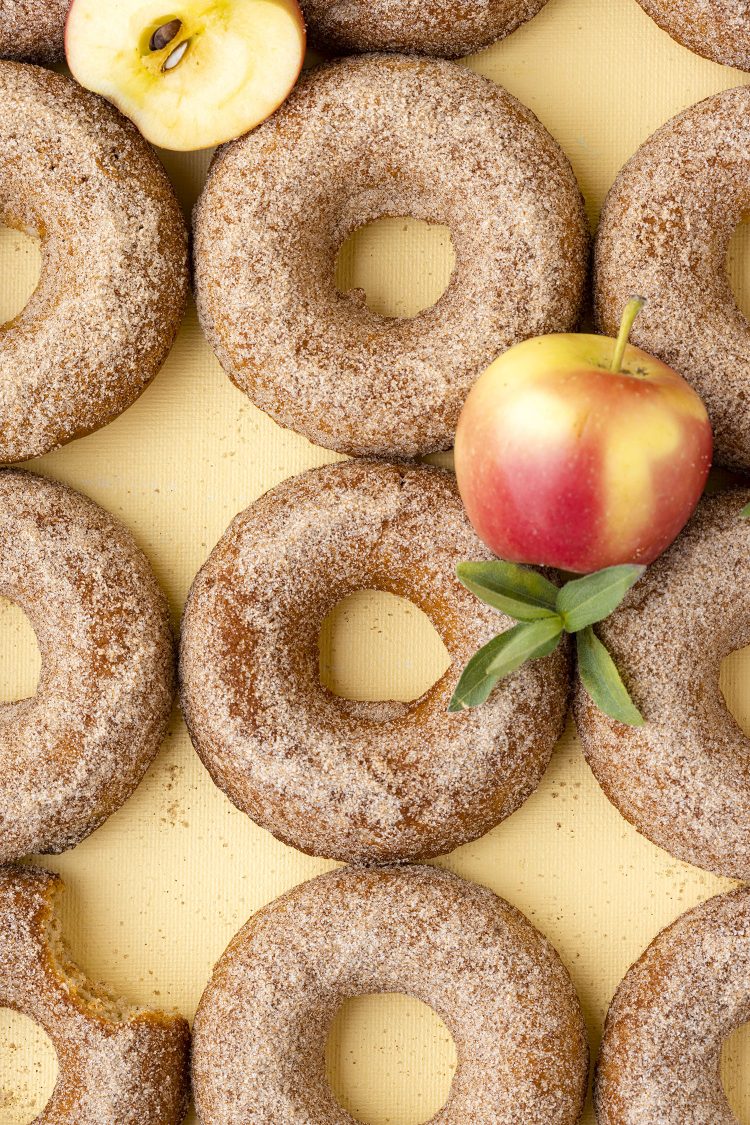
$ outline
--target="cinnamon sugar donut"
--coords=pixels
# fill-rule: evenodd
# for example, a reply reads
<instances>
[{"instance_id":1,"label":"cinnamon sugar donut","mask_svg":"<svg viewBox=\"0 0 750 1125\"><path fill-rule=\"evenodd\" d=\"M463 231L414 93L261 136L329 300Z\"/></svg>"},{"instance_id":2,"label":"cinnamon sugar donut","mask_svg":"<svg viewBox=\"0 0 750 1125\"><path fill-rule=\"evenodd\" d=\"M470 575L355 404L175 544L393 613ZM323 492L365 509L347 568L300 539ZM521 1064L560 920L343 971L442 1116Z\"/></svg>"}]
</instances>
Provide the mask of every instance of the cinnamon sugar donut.
<instances>
[{"instance_id":1,"label":"cinnamon sugar donut","mask_svg":"<svg viewBox=\"0 0 750 1125\"><path fill-rule=\"evenodd\" d=\"M539 13L548 0L301 0L312 44L344 52L357 51L399 51L448 57L458 57L475 52L506 36Z\"/></svg>"},{"instance_id":2,"label":"cinnamon sugar donut","mask_svg":"<svg viewBox=\"0 0 750 1125\"><path fill-rule=\"evenodd\" d=\"M434 868L390 868L375 870L337 870L294 889L253 917L231 942L201 1000L194 1027L193 1084L200 1125L258 1125L272 1121L288 1125L351 1125L352 1119L334 1098L325 1076L325 1046L337 1009L349 997L372 993L407 993L432 1007L443 1019L457 1043L458 1066L447 1103L431 1120L432 1125L575 1125L582 1111L587 1079L588 1050L581 1010L570 978L552 946L521 913L486 889Z\"/></svg>"},{"instance_id":3,"label":"cinnamon sugar donut","mask_svg":"<svg viewBox=\"0 0 750 1125\"><path fill-rule=\"evenodd\" d=\"M0 0L0 57L49 65L64 59L64 31L70 0Z\"/></svg>"},{"instance_id":4,"label":"cinnamon sugar donut","mask_svg":"<svg viewBox=\"0 0 750 1125\"><path fill-rule=\"evenodd\" d=\"M740 879L750 879L750 742L726 707L718 681L723 658L750 643L750 523L739 515L750 499L750 492L732 492L703 500L691 522L673 546L651 566L617 611L597 627L646 723L642 728L626 727L599 711L579 684L575 704L576 720L586 756L606 795L639 831L675 856L715 873Z\"/></svg>"},{"instance_id":5,"label":"cinnamon sugar donut","mask_svg":"<svg viewBox=\"0 0 750 1125\"><path fill-rule=\"evenodd\" d=\"M595 1102L599 1125L738 1125L720 1082L721 1049L729 1034L750 1020L750 889L744 888L715 897L687 912L661 932L621 982L608 1013L595 1087Z\"/></svg>"},{"instance_id":6,"label":"cinnamon sugar donut","mask_svg":"<svg viewBox=\"0 0 750 1125\"><path fill-rule=\"evenodd\" d=\"M133 1007L112 997L102 986L90 982L71 961L62 939L54 907L63 886L58 876L38 869L19 867L0 869L0 1005L23 1013L42 1027L54 1044L59 1066L58 1078L50 1101L33 1123L43 1125L179 1125L187 1111L189 1031L188 1022L177 1016Z\"/></svg>"},{"instance_id":7,"label":"cinnamon sugar donut","mask_svg":"<svg viewBox=\"0 0 750 1125\"><path fill-rule=\"evenodd\" d=\"M704 57L715 62L750 71L750 25L746 0L638 0L641 6L652 19L677 42Z\"/></svg>"},{"instance_id":8,"label":"cinnamon sugar donut","mask_svg":"<svg viewBox=\"0 0 750 1125\"><path fill-rule=\"evenodd\" d=\"M633 293L643 294L647 302L633 329L631 341L678 370L704 399L714 428L717 459L734 468L750 468L750 325L738 308L727 276L726 257L732 234L750 207L750 88L744 87L721 92L681 113L652 136L621 171L605 202L596 247L596 310L600 329L615 335L624 304Z\"/></svg>"},{"instance_id":9,"label":"cinnamon sugar donut","mask_svg":"<svg viewBox=\"0 0 750 1125\"><path fill-rule=\"evenodd\" d=\"M76 844L93 831L131 795L154 756L166 731L173 695L172 643L166 603L146 560L124 528L89 499L57 483L20 471L0 471L0 594L21 606L35 630L42 660L39 684L34 697L0 705L0 862L34 853L59 852Z\"/></svg>"},{"instance_id":10,"label":"cinnamon sugar donut","mask_svg":"<svg viewBox=\"0 0 750 1125\"><path fill-rule=\"evenodd\" d=\"M568 654L564 649L529 664L501 683L482 708L449 715L447 708L461 671L474 651L511 623L463 589L454 573L459 560L491 558L468 525L452 475L435 469L353 461L310 471L275 488L236 518L195 580L184 613L180 665L183 709L194 745L213 778L237 806L285 842L309 853L358 862L383 862L439 855L483 834L515 810L537 786L563 728L568 691ZM428 692L414 702L354 702L337 698L320 684L318 640L321 623L338 602L356 590L376 588L410 599L430 617L452 659L452 666Z\"/></svg>"},{"instance_id":11,"label":"cinnamon sugar donut","mask_svg":"<svg viewBox=\"0 0 750 1125\"><path fill-rule=\"evenodd\" d=\"M0 223L38 235L43 246L40 283L22 313L0 328L0 461L15 462L44 453L110 422L140 395L165 360L181 320L187 293L186 230L174 193L156 156L134 127L109 104L56 73L12 62L0 62Z\"/></svg>"},{"instance_id":12,"label":"cinnamon sugar donut","mask_svg":"<svg viewBox=\"0 0 750 1125\"><path fill-rule=\"evenodd\" d=\"M327 447L357 455L415 455L451 447L459 411L472 382L501 351L526 337L573 327L578 316L586 269L587 229L580 193L567 158L530 111L490 81L448 62L390 55L345 59L305 73L286 104L257 130L219 150L195 215L195 273L199 312L206 335L231 379L278 422ZM387 318L370 311L361 292L337 293L334 266L339 248L351 232L383 216L408 216L451 227L457 263L448 288L436 305L412 318Z\"/></svg>"}]
</instances>

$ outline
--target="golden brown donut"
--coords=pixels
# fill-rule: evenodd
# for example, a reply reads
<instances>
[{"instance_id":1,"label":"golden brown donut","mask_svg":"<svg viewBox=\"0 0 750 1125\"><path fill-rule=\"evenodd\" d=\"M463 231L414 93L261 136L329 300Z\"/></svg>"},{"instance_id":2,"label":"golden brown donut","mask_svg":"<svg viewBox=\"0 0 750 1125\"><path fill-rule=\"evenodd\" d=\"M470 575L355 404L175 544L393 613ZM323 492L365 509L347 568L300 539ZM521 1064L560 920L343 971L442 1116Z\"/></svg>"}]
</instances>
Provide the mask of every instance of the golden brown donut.
<instances>
[{"instance_id":1,"label":"golden brown donut","mask_svg":"<svg viewBox=\"0 0 750 1125\"><path fill-rule=\"evenodd\" d=\"M91 982L69 958L54 909L63 884L58 876L39 869L11 866L0 869L0 1005L21 1012L39 1024L49 1036L57 1055L59 1074L52 1097L34 1125L179 1125L187 1112L189 1027L181 1017L134 1007L114 997L102 986Z\"/></svg>"},{"instance_id":2,"label":"golden brown donut","mask_svg":"<svg viewBox=\"0 0 750 1125\"><path fill-rule=\"evenodd\" d=\"M317 443L353 455L411 456L452 447L457 419L470 386L488 363L507 347L529 336L571 328L577 321L587 266L588 234L580 193L567 157L530 111L494 83L450 62L397 56L366 56L338 61L305 73L286 104L257 130L219 150L194 217L196 294L202 325L226 373L263 411ZM387 318L370 311L361 291L338 293L335 280L335 256L350 232L383 216L409 216L451 227L457 262L449 286L437 304L412 318Z\"/></svg>"},{"instance_id":3,"label":"golden brown donut","mask_svg":"<svg viewBox=\"0 0 750 1125\"><path fill-rule=\"evenodd\" d=\"M166 359L182 317L187 293L186 227L169 181L153 151L133 125L108 103L59 75L33 66L0 61L0 223L38 235L43 246L40 283L22 313L0 328L0 462L15 462L39 455L111 422L141 394Z\"/></svg>"},{"instance_id":4,"label":"golden brown donut","mask_svg":"<svg viewBox=\"0 0 750 1125\"><path fill-rule=\"evenodd\" d=\"M731 893L719 895L689 911L660 933L620 984L609 1011L594 1085L598 1125L739 1125L725 1096L720 1077L721 1050L726 1039L736 1029L750 1021L750 889L744 888Z\"/></svg>"},{"instance_id":5,"label":"golden brown donut","mask_svg":"<svg viewBox=\"0 0 750 1125\"><path fill-rule=\"evenodd\" d=\"M325 1075L325 1045L338 1007L351 996L385 992L406 993L432 1007L442 1018L455 1039L459 1063L447 1103L429 1122L435 1125L575 1125L582 1111L588 1068L588 1048L580 1006L570 977L552 946L522 914L490 891L432 867L333 871L296 888L254 916L227 947L201 1000L194 1027L193 1084L200 1125L352 1125L353 1120L335 1100Z\"/></svg>"},{"instance_id":6,"label":"golden brown donut","mask_svg":"<svg viewBox=\"0 0 750 1125\"><path fill-rule=\"evenodd\" d=\"M0 863L34 853L60 852L87 837L132 794L156 753L166 731L173 695L173 651L167 604L147 561L126 529L90 500L56 482L14 469L0 471L0 594L21 606L34 628L42 658L38 689L34 697L0 705Z\"/></svg>"},{"instance_id":7,"label":"golden brown donut","mask_svg":"<svg viewBox=\"0 0 750 1125\"><path fill-rule=\"evenodd\" d=\"M0 0L0 58L4 58L50 65L64 59L64 29L70 0Z\"/></svg>"},{"instance_id":8,"label":"golden brown donut","mask_svg":"<svg viewBox=\"0 0 750 1125\"><path fill-rule=\"evenodd\" d=\"M718 63L750 70L750 21L746 0L637 0L645 12L665 31L679 43L700 55Z\"/></svg>"},{"instance_id":9,"label":"golden brown donut","mask_svg":"<svg viewBox=\"0 0 750 1125\"><path fill-rule=\"evenodd\" d=\"M512 623L464 590L454 574L459 560L491 558L468 524L452 474L435 469L351 461L308 472L277 486L236 518L193 583L183 618L180 670L183 709L195 747L215 781L238 807L281 839L306 852L357 862L384 862L439 855L481 835L517 809L539 783L564 724L568 690L568 655L565 648L527 665L502 682L482 708L449 715L447 707L462 669L477 649ZM428 692L413 702L350 702L333 695L320 684L318 638L322 622L336 604L354 591L375 587L412 600L430 617L452 658L452 666Z\"/></svg>"},{"instance_id":10,"label":"golden brown donut","mask_svg":"<svg viewBox=\"0 0 750 1125\"><path fill-rule=\"evenodd\" d=\"M458 57L475 52L508 35L539 12L548 0L301 0L311 42L315 45L346 53L353 51L393 51L450 57Z\"/></svg>"}]
</instances>

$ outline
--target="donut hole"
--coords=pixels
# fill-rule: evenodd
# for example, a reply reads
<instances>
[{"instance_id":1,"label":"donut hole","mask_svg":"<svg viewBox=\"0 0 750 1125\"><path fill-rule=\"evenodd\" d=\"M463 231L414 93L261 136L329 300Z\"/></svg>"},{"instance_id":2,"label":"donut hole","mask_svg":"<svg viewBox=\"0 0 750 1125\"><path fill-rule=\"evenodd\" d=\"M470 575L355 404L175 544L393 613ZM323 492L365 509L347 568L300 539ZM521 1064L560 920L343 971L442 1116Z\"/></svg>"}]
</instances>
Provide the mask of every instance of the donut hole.
<instances>
[{"instance_id":1,"label":"donut hole","mask_svg":"<svg viewBox=\"0 0 750 1125\"><path fill-rule=\"evenodd\" d=\"M23 232L4 226L0 219L0 275L5 280L0 289L0 327L8 323L21 313L37 287L40 279L42 261L40 240Z\"/></svg>"},{"instance_id":2,"label":"donut hole","mask_svg":"<svg viewBox=\"0 0 750 1125\"><path fill-rule=\"evenodd\" d=\"M722 1048L720 1074L723 1087L732 1111L740 1125L750 1125L750 1023L737 1029L727 1038Z\"/></svg>"},{"instance_id":3,"label":"donut hole","mask_svg":"<svg viewBox=\"0 0 750 1125\"><path fill-rule=\"evenodd\" d=\"M52 1042L41 1026L25 1015L0 1006L0 1125L28 1125L37 1120L52 1096L58 1074L58 1058Z\"/></svg>"},{"instance_id":4,"label":"donut hole","mask_svg":"<svg viewBox=\"0 0 750 1125\"><path fill-rule=\"evenodd\" d=\"M340 248L336 259L335 276L337 288L342 295L352 290L363 290L367 307L373 312L386 318L411 318L437 303L448 287L455 267L456 257L449 227L406 217L382 218L360 227L349 236Z\"/></svg>"},{"instance_id":5,"label":"donut hole","mask_svg":"<svg viewBox=\"0 0 750 1125\"><path fill-rule=\"evenodd\" d=\"M395 701L407 703L419 698L439 680L452 663L448 652L429 618L412 602L384 591L364 590L350 595L338 603L325 619L319 633L319 664L321 685L339 698L352 701Z\"/></svg>"},{"instance_id":6,"label":"donut hole","mask_svg":"<svg viewBox=\"0 0 750 1125\"><path fill-rule=\"evenodd\" d=\"M22 609L12 601L0 597L0 703L10 703L34 696L37 692L41 668L41 656L36 636L30 621Z\"/></svg>"},{"instance_id":7,"label":"donut hole","mask_svg":"<svg viewBox=\"0 0 750 1125\"><path fill-rule=\"evenodd\" d=\"M368 994L349 999L339 1009L331 1029L326 1050L326 1068L329 1084L338 1102L355 1120L371 1125L419 1125L432 1119L447 1102L457 1063L456 1046L450 1031L434 1010L412 997L400 994Z\"/></svg>"},{"instance_id":8,"label":"donut hole","mask_svg":"<svg viewBox=\"0 0 750 1125\"><path fill-rule=\"evenodd\" d=\"M719 681L721 691L728 709L745 734L750 737L750 693L746 690L750 677L750 646L728 655L722 662Z\"/></svg>"}]
</instances>

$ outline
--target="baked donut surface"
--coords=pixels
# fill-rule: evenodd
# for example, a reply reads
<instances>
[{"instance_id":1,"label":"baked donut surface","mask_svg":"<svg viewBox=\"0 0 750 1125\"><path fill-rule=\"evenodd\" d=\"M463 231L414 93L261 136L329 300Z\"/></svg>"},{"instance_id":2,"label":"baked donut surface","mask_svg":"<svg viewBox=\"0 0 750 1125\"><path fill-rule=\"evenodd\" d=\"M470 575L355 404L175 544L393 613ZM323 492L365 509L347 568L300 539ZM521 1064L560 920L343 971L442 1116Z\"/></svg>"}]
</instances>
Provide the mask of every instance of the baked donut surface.
<instances>
[{"instance_id":1,"label":"baked donut surface","mask_svg":"<svg viewBox=\"0 0 750 1125\"><path fill-rule=\"evenodd\" d=\"M679 114L648 139L620 172L605 202L596 243L595 281L597 321L604 333L616 335L623 307L632 294L644 295L647 304L633 327L632 342L663 360L685 377L705 401L714 429L717 460L734 468L750 468L750 325L737 306L725 265L732 234L750 208L750 87L722 91Z\"/></svg>"},{"instance_id":2,"label":"baked donut surface","mask_svg":"<svg viewBox=\"0 0 750 1125\"><path fill-rule=\"evenodd\" d=\"M0 223L40 236L43 264L39 284L22 313L0 328L0 461L15 462L37 456L109 423L137 398L162 366L180 324L187 294L187 241L184 221L163 167L136 129L108 103L61 76L34 66L0 61Z\"/></svg>"},{"instance_id":3,"label":"baked donut surface","mask_svg":"<svg viewBox=\"0 0 750 1125\"><path fill-rule=\"evenodd\" d=\"M491 558L468 525L452 474L436 469L351 461L311 471L281 484L236 517L195 580L186 605L182 631L180 673L183 709L194 745L213 778L237 806L285 842L305 852L356 862L384 862L436 856L483 834L515 810L538 785L564 724L569 680L567 649L528 664L500 684L483 707L453 715L446 710L462 669L474 652L511 622L464 590L454 574L459 560ZM452 658L452 666L428 692L414 702L354 702L338 698L320 685L318 641L321 624L338 602L356 590L377 588L411 600L430 618Z\"/></svg>"},{"instance_id":4,"label":"baked donut surface","mask_svg":"<svg viewBox=\"0 0 750 1125\"><path fill-rule=\"evenodd\" d=\"M365 56L341 60L306 72L285 105L258 129L218 151L194 216L195 292L203 328L227 374L264 412L318 444L351 454L411 456L451 447L458 415L472 382L499 353L524 337L571 328L577 321L586 270L588 235L580 193L567 157L530 111L498 86L453 63L399 56ZM360 290L342 294L336 290L335 263L338 250L351 232L383 216L408 216L450 227L457 261L448 289L434 306L411 318L387 318L370 311Z\"/></svg>"},{"instance_id":5,"label":"baked donut surface","mask_svg":"<svg viewBox=\"0 0 750 1125\"><path fill-rule=\"evenodd\" d=\"M125 1001L114 999L103 987L92 982L70 961L54 911L63 884L58 876L39 869L11 866L0 869L0 1006L16 1010L37 1022L49 1036L57 1055L59 1071L52 1097L33 1125L179 1125L187 1111L189 1072L189 1026L180 1016L130 1007Z\"/></svg>"},{"instance_id":6,"label":"baked donut surface","mask_svg":"<svg viewBox=\"0 0 750 1125\"><path fill-rule=\"evenodd\" d=\"M739 1125L721 1085L720 1068L722 1046L731 1032L750 1021L750 889L742 889L715 897L689 911L660 933L625 977L615 995L608 1014L595 1083L595 1101L598 1125Z\"/></svg>"},{"instance_id":7,"label":"baked donut surface","mask_svg":"<svg viewBox=\"0 0 750 1125\"><path fill-rule=\"evenodd\" d=\"M64 58L64 31L70 0L0 0L0 59L4 58L37 63L50 64L60 61Z\"/></svg>"},{"instance_id":8,"label":"baked donut surface","mask_svg":"<svg viewBox=\"0 0 750 1125\"><path fill-rule=\"evenodd\" d=\"M625 727L596 708L579 683L575 698L575 718L588 762L609 799L640 832L678 858L725 876L750 879L750 742L727 708L718 682L722 659L750 643L750 523L739 515L750 499L750 492L735 491L704 499L690 523L672 547L653 564L616 611L596 628L646 721L642 728Z\"/></svg>"},{"instance_id":9,"label":"baked donut surface","mask_svg":"<svg viewBox=\"0 0 750 1125\"><path fill-rule=\"evenodd\" d=\"M398 51L457 57L475 52L508 35L539 12L548 0L368 0L301 0L312 44L340 51Z\"/></svg>"},{"instance_id":10,"label":"baked donut surface","mask_svg":"<svg viewBox=\"0 0 750 1125\"><path fill-rule=\"evenodd\" d=\"M651 18L677 42L704 57L718 63L750 70L750 25L746 0L637 0Z\"/></svg>"},{"instance_id":11,"label":"baked donut surface","mask_svg":"<svg viewBox=\"0 0 750 1125\"><path fill-rule=\"evenodd\" d=\"M169 720L174 684L172 639L166 602L147 561L125 529L92 501L60 484L19 470L0 470L0 594L21 606L35 630L41 656L41 671L36 695L0 706L0 863L34 853L59 852L76 844L93 831L131 795L158 750Z\"/></svg>"},{"instance_id":12,"label":"baked donut surface","mask_svg":"<svg viewBox=\"0 0 750 1125\"><path fill-rule=\"evenodd\" d=\"M351 1125L353 1120L336 1101L325 1076L325 1047L332 1022L342 1001L357 995L386 992L407 993L432 1007L444 1020L456 1043L458 1063L448 1102L431 1120L431 1125L572 1125L580 1118L586 1086L589 1053L581 1011L570 977L552 946L521 913L486 889L434 868L390 868L371 870L337 870L298 887L254 916L231 942L201 999L194 1027L193 1084L200 1125L279 1122L289 1125Z\"/></svg>"}]
</instances>

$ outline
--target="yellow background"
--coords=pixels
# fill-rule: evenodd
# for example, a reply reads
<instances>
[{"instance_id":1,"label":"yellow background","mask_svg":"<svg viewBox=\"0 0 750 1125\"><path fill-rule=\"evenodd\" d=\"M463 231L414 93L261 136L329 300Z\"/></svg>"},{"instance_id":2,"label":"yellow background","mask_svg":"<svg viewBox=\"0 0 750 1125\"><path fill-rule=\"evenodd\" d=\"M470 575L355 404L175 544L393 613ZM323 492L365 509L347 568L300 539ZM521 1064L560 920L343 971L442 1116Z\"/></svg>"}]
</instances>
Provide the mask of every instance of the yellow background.
<instances>
[{"instance_id":1,"label":"yellow background","mask_svg":"<svg viewBox=\"0 0 750 1125\"><path fill-rule=\"evenodd\" d=\"M219 954L250 914L295 884L331 866L284 847L236 811L211 783L193 752L181 718L175 712L169 737L145 781L127 805L81 847L46 862L68 881L63 921L74 952L84 969L136 1003L177 1008L190 1017ZM164 370L139 402L108 428L30 465L83 491L125 522L149 557L171 603L176 625L193 576L235 513L283 478L334 458L273 424L232 387L202 339L192 308ZM585 764L573 731L568 730L538 791L516 815L487 836L439 861L462 875L488 885L522 909L551 939L573 975L587 1018L594 1054L609 998L627 968L656 933L680 912L731 884L678 862L637 835L606 801ZM653 130L680 109L720 89L750 80L739 72L708 63L675 44L646 17L634 0L551 0L541 15L506 41L469 61L469 65L512 91L534 110L567 151L586 197L592 224L618 168ZM332 1082L351 1113L374 1125L415 1125L434 1113L445 1096L453 1062L451 1038L431 1012L401 998L351 1002L339 1018L329 1052ZM379 595L361 595L339 612L324 632L321 663L328 682L348 693L412 697L436 679L446 655L431 627L417 610ZM407 314L435 299L450 272L450 243L445 233L392 219L359 235L340 256L341 285L362 284L379 310ZM40 1110L54 1073L54 1059L26 1021L0 1011L0 1125L20 1125ZM34 689L35 653L25 622L14 609L0 605L0 673L4 699ZM0 322L18 310L33 281L37 250L26 239L0 230ZM725 1076L734 1107L744 1125L750 1125L750 1073L742 1079L740 1062L750 1058L750 1039L738 1034L725 1054ZM723 683L732 709L750 730L750 662L745 652L726 662ZM186 206L193 204L209 157L167 155L164 159ZM750 270L744 287L744 228L735 239L730 268L740 300L750 306Z\"/></svg>"}]
</instances>

